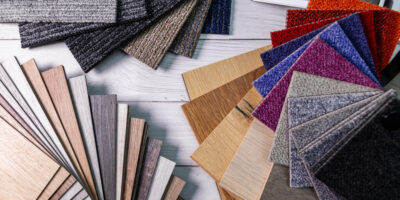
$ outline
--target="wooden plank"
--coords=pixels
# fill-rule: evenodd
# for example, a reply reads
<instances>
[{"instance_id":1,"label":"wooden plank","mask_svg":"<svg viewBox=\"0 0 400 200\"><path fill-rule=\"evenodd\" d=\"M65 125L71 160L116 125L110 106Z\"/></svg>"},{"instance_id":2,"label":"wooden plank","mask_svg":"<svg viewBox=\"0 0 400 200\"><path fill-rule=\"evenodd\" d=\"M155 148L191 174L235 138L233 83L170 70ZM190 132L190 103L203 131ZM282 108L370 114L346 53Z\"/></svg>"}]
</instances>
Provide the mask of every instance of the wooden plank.
<instances>
[{"instance_id":1,"label":"wooden plank","mask_svg":"<svg viewBox=\"0 0 400 200\"><path fill-rule=\"evenodd\" d=\"M184 80L190 99L193 100L227 83L261 67L263 64L259 54L272 48L272 46L267 46L242 54L196 69L183 73Z\"/></svg>"},{"instance_id":2,"label":"wooden plank","mask_svg":"<svg viewBox=\"0 0 400 200\"><path fill-rule=\"evenodd\" d=\"M253 87L224 119L200 145L198 149L192 154L191 158L197 163L212 177L219 183L229 164L233 158L236 151L244 137L252 121L253 121L252 112L263 99L254 87Z\"/></svg>"},{"instance_id":3,"label":"wooden plank","mask_svg":"<svg viewBox=\"0 0 400 200\"><path fill-rule=\"evenodd\" d=\"M32 59L21 65L22 69L39 100L56 131L57 134L62 142L63 146L72 162L73 168L76 171L75 176L80 177L84 177L82 169L79 163L75 152L71 144L64 128L57 112L52 101L41 75L35 62L33 59Z\"/></svg>"},{"instance_id":4,"label":"wooden plank","mask_svg":"<svg viewBox=\"0 0 400 200\"><path fill-rule=\"evenodd\" d=\"M145 120L136 118L130 118L130 129L128 139L127 151L126 155L126 176L124 186L123 196L122 199L127 200L131 200L133 196L134 191L138 188L139 175L141 170L142 165L143 157L145 150L147 138L147 124Z\"/></svg>"},{"instance_id":5,"label":"wooden plank","mask_svg":"<svg viewBox=\"0 0 400 200\"><path fill-rule=\"evenodd\" d=\"M211 133L224 118L234 107L240 100L252 87L252 82L266 72L264 67L260 67L255 70L240 77L218 88L183 105L182 108L199 143L202 143L207 136Z\"/></svg>"},{"instance_id":6,"label":"wooden plank","mask_svg":"<svg viewBox=\"0 0 400 200\"><path fill-rule=\"evenodd\" d=\"M153 178L153 179L149 192L147 200L160 200L162 197L165 191L172 174L173 171L175 167L176 163L161 156L160 157L157 164Z\"/></svg>"},{"instance_id":7,"label":"wooden plank","mask_svg":"<svg viewBox=\"0 0 400 200\"><path fill-rule=\"evenodd\" d=\"M164 200L177 200L186 183L186 182L179 178L179 177L172 175L169 182L166 190L162 198Z\"/></svg>"},{"instance_id":8,"label":"wooden plank","mask_svg":"<svg viewBox=\"0 0 400 200\"><path fill-rule=\"evenodd\" d=\"M62 184L52 196L50 199L51 200L59 200L62 196L76 181L77 180L73 177L75 176L70 175L69 176L66 181Z\"/></svg>"},{"instance_id":9,"label":"wooden plank","mask_svg":"<svg viewBox=\"0 0 400 200\"><path fill-rule=\"evenodd\" d=\"M97 199L94 183L85 150L77 120L69 90L63 67L59 66L43 72L41 73L42 77L48 90L57 112L59 116L74 150L81 166L83 171L84 177L81 179L86 179L91 195L95 199Z\"/></svg>"},{"instance_id":10,"label":"wooden plank","mask_svg":"<svg viewBox=\"0 0 400 200\"><path fill-rule=\"evenodd\" d=\"M140 174L139 188L137 193L135 194L134 192L134 197L137 197L138 200L143 200L147 199L151 183L159 156L162 145L162 141L160 140L155 139L151 138L148 138L145 155L143 163L143 168Z\"/></svg>"},{"instance_id":11,"label":"wooden plank","mask_svg":"<svg viewBox=\"0 0 400 200\"><path fill-rule=\"evenodd\" d=\"M124 188L126 167L125 163L126 159L127 144L129 140L129 134L127 134L128 129L129 125L129 106L126 104L118 104L117 107L118 111L117 112L117 141L116 156L117 154L116 163L116 199L118 200L122 198L122 196Z\"/></svg>"},{"instance_id":12,"label":"wooden plank","mask_svg":"<svg viewBox=\"0 0 400 200\"><path fill-rule=\"evenodd\" d=\"M93 124L90 105L88 92L87 88L86 77L84 75L76 77L69 79L71 94L79 125L82 135L90 165L94 178L95 185L97 194L99 199L102 200L104 199L103 186L101 177L99 161L98 157Z\"/></svg>"},{"instance_id":13,"label":"wooden plank","mask_svg":"<svg viewBox=\"0 0 400 200\"><path fill-rule=\"evenodd\" d=\"M0 177L1 175L0 184L0 199L28 199L37 198L55 174L60 166L21 135L5 121L0 118Z\"/></svg>"},{"instance_id":14,"label":"wooden plank","mask_svg":"<svg viewBox=\"0 0 400 200\"><path fill-rule=\"evenodd\" d=\"M103 184L104 194L106 200L110 200L115 199L116 195L116 154L117 126L116 122L117 118L117 99L116 95L94 95L90 97L93 120L96 140L98 153Z\"/></svg>"},{"instance_id":15,"label":"wooden plank","mask_svg":"<svg viewBox=\"0 0 400 200\"><path fill-rule=\"evenodd\" d=\"M68 178L70 174L67 170L62 167L61 166L55 175L51 180L46 187L42 192L38 198L40 200L48 200L57 190Z\"/></svg>"},{"instance_id":16,"label":"wooden plank","mask_svg":"<svg viewBox=\"0 0 400 200\"><path fill-rule=\"evenodd\" d=\"M88 195L86 191L87 190L82 189L77 195L72 198L72 200L82 200L86 198L87 196L88 198Z\"/></svg>"},{"instance_id":17,"label":"wooden plank","mask_svg":"<svg viewBox=\"0 0 400 200\"><path fill-rule=\"evenodd\" d=\"M83 190L83 189L82 185L78 182L75 182L63 195L60 199L61 200L70 200L75 196L82 190Z\"/></svg>"},{"instance_id":18,"label":"wooden plank","mask_svg":"<svg viewBox=\"0 0 400 200\"><path fill-rule=\"evenodd\" d=\"M251 125L228 167L221 180L220 186L242 198L251 200L252 199L256 200L260 199L269 175L273 165L268 159L269 152L274 138L274 132L256 119L254 119Z\"/></svg>"}]
</instances>

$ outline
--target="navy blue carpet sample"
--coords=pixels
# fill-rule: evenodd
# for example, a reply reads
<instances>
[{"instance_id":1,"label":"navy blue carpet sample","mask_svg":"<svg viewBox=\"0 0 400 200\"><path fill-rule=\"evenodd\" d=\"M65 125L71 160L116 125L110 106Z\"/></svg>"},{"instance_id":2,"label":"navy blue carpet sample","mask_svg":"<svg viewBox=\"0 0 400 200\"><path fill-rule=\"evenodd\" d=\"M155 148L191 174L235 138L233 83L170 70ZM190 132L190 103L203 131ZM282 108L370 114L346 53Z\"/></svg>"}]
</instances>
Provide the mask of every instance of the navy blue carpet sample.
<instances>
[{"instance_id":1,"label":"navy blue carpet sample","mask_svg":"<svg viewBox=\"0 0 400 200\"><path fill-rule=\"evenodd\" d=\"M395 200L400 199L400 125L400 103L397 101L393 101L362 127L357 130L356 135L335 154L315 173L316 177L339 194L349 200L361 199L366 200Z\"/></svg>"},{"instance_id":2,"label":"navy blue carpet sample","mask_svg":"<svg viewBox=\"0 0 400 200\"><path fill-rule=\"evenodd\" d=\"M203 28L202 33L217 34L229 34L230 30L231 10L231 8L232 0L213 0L209 11L205 22Z\"/></svg>"}]
</instances>

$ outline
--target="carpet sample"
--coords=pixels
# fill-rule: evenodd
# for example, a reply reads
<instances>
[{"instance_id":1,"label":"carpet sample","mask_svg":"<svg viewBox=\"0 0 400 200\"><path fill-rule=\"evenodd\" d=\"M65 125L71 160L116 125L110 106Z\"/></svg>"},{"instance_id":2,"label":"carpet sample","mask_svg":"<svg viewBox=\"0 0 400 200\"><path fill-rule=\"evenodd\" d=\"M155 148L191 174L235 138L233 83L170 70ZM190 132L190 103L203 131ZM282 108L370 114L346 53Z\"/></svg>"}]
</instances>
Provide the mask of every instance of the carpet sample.
<instances>
[{"instance_id":1,"label":"carpet sample","mask_svg":"<svg viewBox=\"0 0 400 200\"><path fill-rule=\"evenodd\" d=\"M117 0L105 0L101 1L95 0L56 0L58 1L50 0L27 0L21 1L9 0L0 1L0 22L69 22L73 23L80 22L93 22L112 23L116 22Z\"/></svg>"},{"instance_id":2,"label":"carpet sample","mask_svg":"<svg viewBox=\"0 0 400 200\"><path fill-rule=\"evenodd\" d=\"M229 34L230 32L231 10L232 0L212 0L210 11L208 12L204 26L202 30L202 33L215 34Z\"/></svg>"},{"instance_id":3,"label":"carpet sample","mask_svg":"<svg viewBox=\"0 0 400 200\"><path fill-rule=\"evenodd\" d=\"M293 65L286 67L288 66L283 65L282 69L284 69L286 73L282 77L272 88L262 102L253 113L254 116L273 130L276 130L276 128L288 88L293 71L298 71L331 78L338 80L347 81L355 84L359 84L379 89L382 88L377 85L349 62L321 39L316 38L307 48L304 52Z\"/></svg>"},{"instance_id":4,"label":"carpet sample","mask_svg":"<svg viewBox=\"0 0 400 200\"><path fill-rule=\"evenodd\" d=\"M212 0L203 0L198 2L196 6L186 21L184 25L175 39L169 50L169 51L181 56L192 57L197 45L198 40L200 36L201 31L205 22L206 17L211 5Z\"/></svg>"},{"instance_id":5,"label":"carpet sample","mask_svg":"<svg viewBox=\"0 0 400 200\"><path fill-rule=\"evenodd\" d=\"M316 177L347 199L400 199L399 186L399 176L397 169L400 162L400 157L397 155L400 150L399 144L400 140L399 135L399 127L397 122L399 118L400 103L394 100L387 106L382 106L382 109L369 118L367 123L364 123L354 131L353 137L339 148L339 151L333 154L329 159L316 173ZM342 163L332 163L334 162L344 162ZM350 180L351 178L351 182L345 182Z\"/></svg>"},{"instance_id":6,"label":"carpet sample","mask_svg":"<svg viewBox=\"0 0 400 200\"><path fill-rule=\"evenodd\" d=\"M290 98L304 96L327 95L332 94L348 93L361 92L366 92L377 91L377 89L351 83L309 74L301 72L295 71L294 70L286 98L284 101L283 108L275 134L274 142L271 151L269 159L270 161L284 165L289 167L289 140L287 110L287 98ZM367 82L369 81L365 76L364 80ZM350 79L354 78L348 77Z\"/></svg>"},{"instance_id":7,"label":"carpet sample","mask_svg":"<svg viewBox=\"0 0 400 200\"><path fill-rule=\"evenodd\" d=\"M156 23L151 26L144 31L134 37L123 49L124 52L136 58L149 66L154 69L157 69L159 64L169 48L175 38L181 29L186 20L194 8L198 1L199 0L192 0L188 1L186 0L177 6Z\"/></svg>"}]
</instances>

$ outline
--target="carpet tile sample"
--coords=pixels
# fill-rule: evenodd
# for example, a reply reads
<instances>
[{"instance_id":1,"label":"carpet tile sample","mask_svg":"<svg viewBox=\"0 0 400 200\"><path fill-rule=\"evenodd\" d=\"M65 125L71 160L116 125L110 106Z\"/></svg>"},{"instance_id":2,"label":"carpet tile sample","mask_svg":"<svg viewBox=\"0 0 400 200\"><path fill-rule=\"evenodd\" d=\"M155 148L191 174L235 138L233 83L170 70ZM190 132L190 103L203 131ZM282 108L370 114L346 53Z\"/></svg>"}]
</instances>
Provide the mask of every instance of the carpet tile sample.
<instances>
[{"instance_id":1,"label":"carpet tile sample","mask_svg":"<svg viewBox=\"0 0 400 200\"><path fill-rule=\"evenodd\" d=\"M58 1L50 0L27 0L21 1L7 0L0 2L0 22L70 22L74 23L79 22L99 22L112 23L116 22L117 0L104 0L100 1L96 0L56 0Z\"/></svg>"},{"instance_id":2,"label":"carpet tile sample","mask_svg":"<svg viewBox=\"0 0 400 200\"><path fill-rule=\"evenodd\" d=\"M347 79L342 79L343 81L313 75L295 71L292 76L288 90L288 91L284 100L283 109L280 117L278 126L275 132L275 136L269 159L274 162L287 166L289 166L290 162L289 155L289 140L287 112L287 98L297 97L304 96L327 95L332 94L355 92L368 92L377 91L377 89L347 82L343 82L349 80ZM368 82L368 78L364 77L364 81ZM348 77L352 79L352 76Z\"/></svg>"},{"instance_id":3,"label":"carpet tile sample","mask_svg":"<svg viewBox=\"0 0 400 200\"><path fill-rule=\"evenodd\" d=\"M210 10L208 14L203 28L202 33L215 34L229 34L230 30L231 13L231 9L232 1L230 0L213 0L211 6Z\"/></svg>"},{"instance_id":4,"label":"carpet tile sample","mask_svg":"<svg viewBox=\"0 0 400 200\"><path fill-rule=\"evenodd\" d=\"M197 43L207 15L212 2L212 0L203 0L198 2L196 6L189 16L179 33L174 40L169 50L169 51L174 53L178 55L186 56L191 58L196 48Z\"/></svg>"},{"instance_id":5,"label":"carpet tile sample","mask_svg":"<svg viewBox=\"0 0 400 200\"><path fill-rule=\"evenodd\" d=\"M134 37L123 49L124 52L136 58L149 66L154 69L157 69L159 64L165 55L170 46L177 35L186 21L190 14L197 4L198 0L192 0L188 1L186 0L174 8L167 14L162 18L144 31Z\"/></svg>"}]
</instances>

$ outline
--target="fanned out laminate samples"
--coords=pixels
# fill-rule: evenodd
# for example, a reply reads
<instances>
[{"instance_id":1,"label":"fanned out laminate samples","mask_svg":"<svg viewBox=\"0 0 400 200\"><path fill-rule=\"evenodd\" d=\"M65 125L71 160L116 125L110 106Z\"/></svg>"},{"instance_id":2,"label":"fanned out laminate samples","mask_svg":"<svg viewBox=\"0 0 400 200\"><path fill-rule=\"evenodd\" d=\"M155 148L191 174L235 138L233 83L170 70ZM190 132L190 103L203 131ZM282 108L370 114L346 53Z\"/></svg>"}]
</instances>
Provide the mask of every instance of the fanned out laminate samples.
<instances>
[{"instance_id":1,"label":"fanned out laminate samples","mask_svg":"<svg viewBox=\"0 0 400 200\"><path fill-rule=\"evenodd\" d=\"M76 180L71 174L67 179L56 191L51 197L50 200L59 200L62 196L76 181Z\"/></svg>"},{"instance_id":2,"label":"fanned out laminate samples","mask_svg":"<svg viewBox=\"0 0 400 200\"><path fill-rule=\"evenodd\" d=\"M272 46L267 46L230 58L196 69L183 73L183 77L188 93L190 99L193 100L227 83L263 66L260 54L272 48Z\"/></svg>"},{"instance_id":3,"label":"fanned out laminate samples","mask_svg":"<svg viewBox=\"0 0 400 200\"><path fill-rule=\"evenodd\" d=\"M133 198L135 193L138 189L139 177L142 166L145 149L146 145L147 137L147 124L145 120L136 118L130 118L130 129L128 138L129 138L127 146L127 150L126 155L127 155L126 162L126 173L124 190L122 200L129 200Z\"/></svg>"},{"instance_id":4,"label":"fanned out laminate samples","mask_svg":"<svg viewBox=\"0 0 400 200\"><path fill-rule=\"evenodd\" d=\"M62 167L60 167L58 171L47 185L46 188L45 188L37 199L40 200L48 200L57 190L68 178L70 174L69 174L67 170L66 170Z\"/></svg>"},{"instance_id":5,"label":"fanned out laminate samples","mask_svg":"<svg viewBox=\"0 0 400 200\"><path fill-rule=\"evenodd\" d=\"M143 166L140 175L139 188L137 193L132 198L140 200L143 200L148 199L147 198L152 180L157 163L161 149L162 145L162 141L152 138L148 138L145 155L143 163Z\"/></svg>"},{"instance_id":6,"label":"fanned out laminate samples","mask_svg":"<svg viewBox=\"0 0 400 200\"><path fill-rule=\"evenodd\" d=\"M78 124L66 78L64 70L62 66L59 66L43 72L41 74L55 107L64 126L66 132L78 159L83 171L85 177L88 184L90 196L94 196L94 200L98 199L95 190L94 182L92 176L85 149L84 145Z\"/></svg>"},{"instance_id":7,"label":"fanned out laminate samples","mask_svg":"<svg viewBox=\"0 0 400 200\"><path fill-rule=\"evenodd\" d=\"M253 87L233 109L229 113L201 144L191 156L191 158L215 180L219 183L221 181L222 177L230 162L233 158L235 153L253 120L253 116L251 114L256 106L262 101L262 98L255 88Z\"/></svg>"},{"instance_id":8,"label":"fanned out laminate samples","mask_svg":"<svg viewBox=\"0 0 400 200\"><path fill-rule=\"evenodd\" d=\"M99 162L96 144L94 131L92 119L91 110L88 93L86 79L84 75L80 76L69 79L69 84L71 92L72 98L80 127L85 144L87 156L89 157L90 166L93 173L95 185L99 200L104 200L103 187Z\"/></svg>"},{"instance_id":9,"label":"fanned out laminate samples","mask_svg":"<svg viewBox=\"0 0 400 200\"><path fill-rule=\"evenodd\" d=\"M220 186L240 197L244 199L260 199L271 170L273 166L273 163L269 162L268 159L269 152L271 147L274 135L273 131L264 125L256 119L254 119L233 158L225 172L220 182Z\"/></svg>"},{"instance_id":10,"label":"fanned out laminate samples","mask_svg":"<svg viewBox=\"0 0 400 200\"><path fill-rule=\"evenodd\" d=\"M117 139L116 156L117 154L116 161L116 199L121 199L123 194L125 179L125 162L127 146L129 134L127 134L127 132L129 128L129 122L128 118L129 114L129 106L126 104L118 104L117 107Z\"/></svg>"},{"instance_id":11,"label":"fanned out laminate samples","mask_svg":"<svg viewBox=\"0 0 400 200\"><path fill-rule=\"evenodd\" d=\"M160 200L162 197L170 179L173 171L175 167L176 163L161 156L160 156L155 170L153 180L151 184L151 185L147 199L150 200Z\"/></svg>"},{"instance_id":12,"label":"fanned out laminate samples","mask_svg":"<svg viewBox=\"0 0 400 200\"><path fill-rule=\"evenodd\" d=\"M115 199L116 195L116 153L117 131L117 99L116 95L91 95L90 98L96 141L99 160L103 184L105 199L110 200Z\"/></svg>"},{"instance_id":13,"label":"fanned out laminate samples","mask_svg":"<svg viewBox=\"0 0 400 200\"><path fill-rule=\"evenodd\" d=\"M164 200L177 200L179 197L179 195L183 189L186 183L186 182L179 178L179 177L172 175L170 179L167 187L162 198Z\"/></svg>"},{"instance_id":14,"label":"fanned out laminate samples","mask_svg":"<svg viewBox=\"0 0 400 200\"><path fill-rule=\"evenodd\" d=\"M6 122L0 118L0 176L2 177L0 180L0 199L26 199L37 198L57 171L60 166L22 136Z\"/></svg>"}]
</instances>

